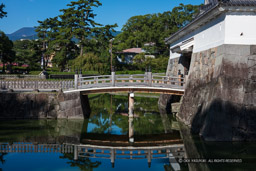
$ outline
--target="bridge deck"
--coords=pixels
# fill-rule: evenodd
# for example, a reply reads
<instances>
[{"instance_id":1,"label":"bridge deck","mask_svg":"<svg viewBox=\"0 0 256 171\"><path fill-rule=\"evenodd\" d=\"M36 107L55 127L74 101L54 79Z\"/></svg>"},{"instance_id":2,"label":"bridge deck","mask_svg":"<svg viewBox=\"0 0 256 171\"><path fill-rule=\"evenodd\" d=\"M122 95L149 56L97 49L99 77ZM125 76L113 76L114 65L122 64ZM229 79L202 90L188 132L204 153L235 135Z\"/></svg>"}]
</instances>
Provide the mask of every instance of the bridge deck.
<instances>
[{"instance_id":1,"label":"bridge deck","mask_svg":"<svg viewBox=\"0 0 256 171\"><path fill-rule=\"evenodd\" d=\"M76 89L65 91L64 92L64 93L81 92L85 95L91 94L104 93L127 92L131 92L150 93L157 93L166 94L183 95L184 93L184 89L179 88L170 88L154 87L150 87L136 86L138 87L130 86L125 86L123 87L94 87L96 88L90 87L84 87L80 89Z\"/></svg>"},{"instance_id":2,"label":"bridge deck","mask_svg":"<svg viewBox=\"0 0 256 171\"><path fill-rule=\"evenodd\" d=\"M163 76L155 75L150 72L144 74L128 75L115 75L115 71L110 75L104 75L83 77L76 74L74 82L70 80L69 81L59 80L61 81L38 80L0 80L0 90L3 91L13 90L16 91L32 91L36 90L43 91L57 91L60 89L67 90L63 92L65 93L74 92L78 91L87 94L93 93L114 92L122 92L132 91L148 93L157 93L170 94L183 95L184 91L185 79L181 77Z\"/></svg>"},{"instance_id":3,"label":"bridge deck","mask_svg":"<svg viewBox=\"0 0 256 171\"><path fill-rule=\"evenodd\" d=\"M83 92L83 94L88 94L114 92L133 92L154 93L171 94L180 95L184 95L184 85L185 83L183 78L177 77L162 76L149 74L126 75L116 75L113 72L112 75L93 76L87 77L77 77L75 81L75 89L70 89L63 93L78 92Z\"/></svg>"}]
</instances>

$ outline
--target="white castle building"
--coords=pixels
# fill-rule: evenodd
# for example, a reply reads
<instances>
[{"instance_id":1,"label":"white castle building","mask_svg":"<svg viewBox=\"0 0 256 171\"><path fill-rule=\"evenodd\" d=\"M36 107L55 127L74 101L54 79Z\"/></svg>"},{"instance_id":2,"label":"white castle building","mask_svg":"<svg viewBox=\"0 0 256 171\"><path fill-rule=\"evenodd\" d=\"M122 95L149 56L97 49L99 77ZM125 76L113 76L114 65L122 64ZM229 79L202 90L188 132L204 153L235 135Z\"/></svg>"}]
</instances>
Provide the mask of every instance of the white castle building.
<instances>
[{"instance_id":1,"label":"white castle building","mask_svg":"<svg viewBox=\"0 0 256 171\"><path fill-rule=\"evenodd\" d=\"M224 45L256 45L256 0L205 0L204 6L201 7L200 13L193 21L183 28L177 32L166 39L166 43L170 44L170 58L168 67L167 72L168 74L177 75L179 69L182 74L188 75L189 70L191 61L191 56L193 53L197 53Z\"/></svg>"}]
</instances>

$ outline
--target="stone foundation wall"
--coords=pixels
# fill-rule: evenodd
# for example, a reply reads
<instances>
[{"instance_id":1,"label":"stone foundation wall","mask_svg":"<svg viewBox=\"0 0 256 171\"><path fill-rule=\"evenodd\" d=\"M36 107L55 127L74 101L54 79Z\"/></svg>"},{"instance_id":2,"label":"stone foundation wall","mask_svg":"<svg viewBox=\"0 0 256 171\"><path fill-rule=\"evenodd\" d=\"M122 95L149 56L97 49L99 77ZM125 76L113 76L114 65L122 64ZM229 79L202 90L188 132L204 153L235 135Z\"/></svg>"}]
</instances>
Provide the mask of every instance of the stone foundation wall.
<instances>
[{"instance_id":1,"label":"stone foundation wall","mask_svg":"<svg viewBox=\"0 0 256 171\"><path fill-rule=\"evenodd\" d=\"M41 93L34 92L30 93L0 93L0 119L46 119L44 118L51 119L83 119L88 116L90 112L89 102L87 96L80 96L80 92L74 93L65 94L61 92L57 93Z\"/></svg>"},{"instance_id":2,"label":"stone foundation wall","mask_svg":"<svg viewBox=\"0 0 256 171\"><path fill-rule=\"evenodd\" d=\"M160 95L158 102L159 109L164 110L168 114L176 114L180 109L181 96L175 95L162 94L164 95Z\"/></svg>"},{"instance_id":3,"label":"stone foundation wall","mask_svg":"<svg viewBox=\"0 0 256 171\"><path fill-rule=\"evenodd\" d=\"M233 141L256 140L256 46L236 45L224 45L205 51L193 54L187 83L179 115L178 116L185 124L190 126L193 133L199 134L206 140Z\"/></svg>"},{"instance_id":4,"label":"stone foundation wall","mask_svg":"<svg viewBox=\"0 0 256 171\"><path fill-rule=\"evenodd\" d=\"M178 76L178 71L181 70L183 71L184 69L179 63L179 59L181 58L173 58L175 59L170 59L169 62L167 70L167 75Z\"/></svg>"}]
</instances>

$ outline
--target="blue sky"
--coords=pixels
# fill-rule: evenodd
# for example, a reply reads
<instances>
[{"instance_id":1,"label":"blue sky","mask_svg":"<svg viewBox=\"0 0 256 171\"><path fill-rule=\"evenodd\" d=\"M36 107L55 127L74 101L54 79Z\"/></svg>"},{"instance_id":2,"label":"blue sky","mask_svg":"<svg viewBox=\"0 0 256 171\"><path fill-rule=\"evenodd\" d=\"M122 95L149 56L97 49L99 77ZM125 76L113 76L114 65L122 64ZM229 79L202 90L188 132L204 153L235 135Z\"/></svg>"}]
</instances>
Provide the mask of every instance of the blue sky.
<instances>
[{"instance_id":1,"label":"blue sky","mask_svg":"<svg viewBox=\"0 0 256 171\"><path fill-rule=\"evenodd\" d=\"M186 4L200 4L204 2L204 0L101 0L103 5L94 11L98 16L94 19L99 23L104 24L113 24L117 23L119 27L115 30L121 30L122 27L131 16L140 15L156 13L161 13L165 11L170 11L173 7L177 6L181 3ZM0 0L0 3L4 3L6 6L5 10L8 14L7 18L0 19L0 30L4 31L7 35L23 27L33 27L38 25L37 22L39 20L43 20L49 17L54 17L60 14L59 10L67 7L65 6L72 0Z\"/></svg>"}]
</instances>

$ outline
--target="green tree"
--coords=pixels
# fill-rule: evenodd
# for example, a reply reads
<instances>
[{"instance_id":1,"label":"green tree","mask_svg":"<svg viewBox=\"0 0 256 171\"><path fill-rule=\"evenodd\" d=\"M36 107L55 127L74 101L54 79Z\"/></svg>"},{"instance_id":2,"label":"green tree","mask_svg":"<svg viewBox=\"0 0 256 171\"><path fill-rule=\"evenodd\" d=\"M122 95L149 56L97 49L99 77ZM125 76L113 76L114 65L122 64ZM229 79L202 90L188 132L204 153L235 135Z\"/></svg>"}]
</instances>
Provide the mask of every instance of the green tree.
<instances>
[{"instance_id":1,"label":"green tree","mask_svg":"<svg viewBox=\"0 0 256 171\"><path fill-rule=\"evenodd\" d=\"M1 61L3 64L3 72L5 72L5 64L9 63L11 65L12 63L15 59L15 52L13 50L13 42L6 36L4 32L0 32L0 49Z\"/></svg>"},{"instance_id":2,"label":"green tree","mask_svg":"<svg viewBox=\"0 0 256 171\"><path fill-rule=\"evenodd\" d=\"M95 71L99 73L104 74L109 73L110 69L110 56L109 49L110 51L109 42L113 37L114 39L113 33L115 32L114 28L118 26L116 24L114 25L107 25L103 27L96 27L92 29L93 34L92 34L90 39L87 40L86 45L83 49L88 52L82 56L79 56L73 60L68 63L74 68L80 68L84 70L91 71Z\"/></svg>"},{"instance_id":3,"label":"green tree","mask_svg":"<svg viewBox=\"0 0 256 171\"><path fill-rule=\"evenodd\" d=\"M50 43L55 39L57 31L58 31L58 24L57 17L53 18L47 18L46 20L42 21L38 21L39 25L40 26L35 27L38 34L39 40L41 43L40 47L43 65L43 68L44 70L46 65L47 67L47 64L51 55L53 46L49 46Z\"/></svg>"},{"instance_id":4,"label":"green tree","mask_svg":"<svg viewBox=\"0 0 256 171\"><path fill-rule=\"evenodd\" d=\"M113 38L114 29L118 25L107 25L103 27L96 27L98 26L102 26L94 21L95 13L93 13L93 8L96 8L102 5L98 0L76 0L78 1L73 1L69 4L67 9L59 10L63 13L56 17L52 18L48 18L43 21L38 21L39 25L36 29L39 38L42 43L41 47L42 55L44 60L44 64L47 64L47 60L50 56L54 56L53 59L54 64L63 71L65 68L70 67L69 64L73 65L72 68L79 66L85 69L90 70L92 69L102 73L110 70L108 65L110 61L109 58L110 57L109 50L109 40ZM94 66L96 65L90 61L97 61L98 66ZM83 60L83 66L79 63L75 62ZM89 57L89 60L84 60L83 57ZM85 55L85 51L91 54ZM79 58L76 57L80 54ZM93 56L95 59L90 58ZM84 62L87 62L86 66Z\"/></svg>"},{"instance_id":5,"label":"green tree","mask_svg":"<svg viewBox=\"0 0 256 171\"><path fill-rule=\"evenodd\" d=\"M136 55L133 60L133 65L134 69L143 70L148 67L150 66L154 73L155 72L165 72L166 68L166 64L168 63L168 58L161 56L157 57L159 58L154 58L151 56L144 53L139 53L141 54Z\"/></svg>"},{"instance_id":6,"label":"green tree","mask_svg":"<svg viewBox=\"0 0 256 171\"><path fill-rule=\"evenodd\" d=\"M7 16L7 12L4 11L5 6L2 2L2 4L0 4L0 18L6 17Z\"/></svg>"},{"instance_id":7,"label":"green tree","mask_svg":"<svg viewBox=\"0 0 256 171\"><path fill-rule=\"evenodd\" d=\"M24 40L22 41L18 40L14 42L14 46L13 50L16 52L16 56L15 61L16 62L20 64L28 64L30 70L38 70L40 67L40 63L41 55L39 47L39 42L34 40Z\"/></svg>"},{"instance_id":8,"label":"green tree","mask_svg":"<svg viewBox=\"0 0 256 171\"><path fill-rule=\"evenodd\" d=\"M98 56L91 52L87 53L82 56L79 56L75 59L69 62L70 65L75 68L79 68L86 71L96 71L101 74L104 74L105 71L108 66L100 60L99 56Z\"/></svg>"},{"instance_id":9,"label":"green tree","mask_svg":"<svg viewBox=\"0 0 256 171\"><path fill-rule=\"evenodd\" d=\"M146 50L150 54L155 54L156 57L163 56L168 57L169 52L168 47L164 42L165 38L176 32L179 29L189 23L198 12L198 6L190 5L185 5L181 4L177 7L173 8L173 10L167 12L155 14L150 14L131 17L123 27L122 29L122 33L117 36L115 40L115 50L118 52L124 49L129 48L140 47Z\"/></svg>"},{"instance_id":10,"label":"green tree","mask_svg":"<svg viewBox=\"0 0 256 171\"><path fill-rule=\"evenodd\" d=\"M59 17L49 18L45 19L47 20L42 21L38 21L40 25L35 29L38 33L39 40L42 42L41 49L42 56L43 58L43 62L44 68L46 67L51 57L54 56L53 61L60 69L62 72L65 68L68 60L73 59L76 57L77 53L76 54L77 48L77 47L72 39L73 39L73 33L71 29L69 32L65 26L70 23L64 18L66 17L63 16L57 16Z\"/></svg>"},{"instance_id":11,"label":"green tree","mask_svg":"<svg viewBox=\"0 0 256 171\"><path fill-rule=\"evenodd\" d=\"M88 50L88 52L92 52L99 56L100 60L104 65L104 73L106 74L110 72L110 64L111 62L110 55L112 48L110 44L110 41L112 41L114 37L113 33L117 32L113 29L118 26L117 25L117 24L113 25L107 25L103 27L98 27L94 29L93 30L93 35L91 40L90 41L91 45L90 43L87 47L93 48L90 50Z\"/></svg>"},{"instance_id":12,"label":"green tree","mask_svg":"<svg viewBox=\"0 0 256 171\"><path fill-rule=\"evenodd\" d=\"M80 52L80 56L83 56L84 52L83 53L83 48L86 42L86 38L88 38L92 33L92 28L101 24L99 24L94 21L94 17L97 15L93 13L93 9L94 7L98 7L102 5L99 1L100 0L79 0L77 1L72 1L70 4L66 5L70 8L66 9L60 10L64 14L59 17L66 23L65 25L65 29L63 29L63 32L68 32L72 33L71 35L77 38L79 42Z\"/></svg>"}]
</instances>

